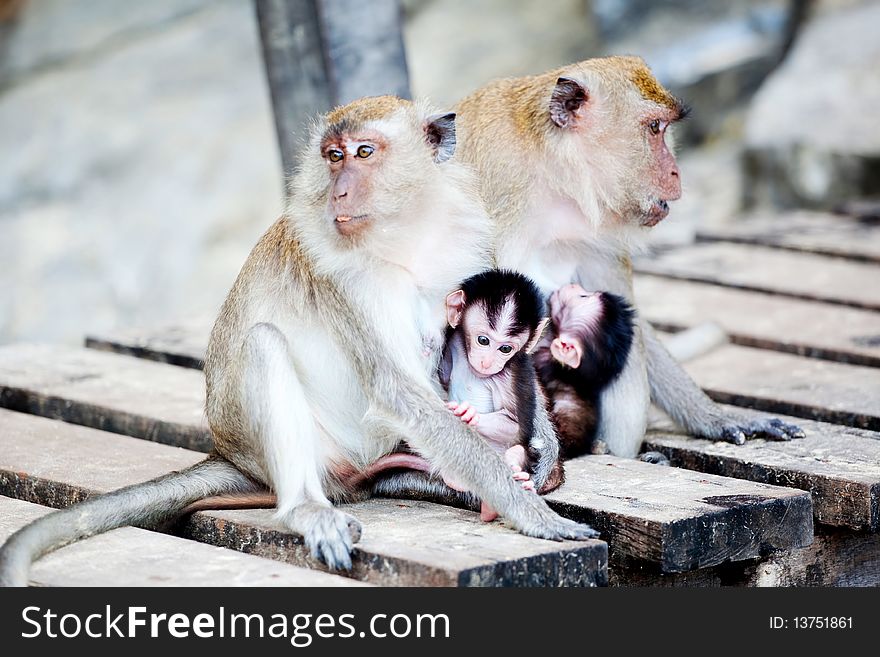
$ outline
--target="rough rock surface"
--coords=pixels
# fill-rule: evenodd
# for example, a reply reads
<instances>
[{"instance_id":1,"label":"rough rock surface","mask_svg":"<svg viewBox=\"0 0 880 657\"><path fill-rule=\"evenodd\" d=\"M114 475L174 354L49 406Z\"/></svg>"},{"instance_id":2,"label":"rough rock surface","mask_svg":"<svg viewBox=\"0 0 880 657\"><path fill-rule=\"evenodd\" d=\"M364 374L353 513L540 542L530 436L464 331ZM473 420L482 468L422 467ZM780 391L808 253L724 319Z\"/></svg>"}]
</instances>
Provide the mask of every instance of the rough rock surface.
<instances>
[{"instance_id":1,"label":"rough rock surface","mask_svg":"<svg viewBox=\"0 0 880 657\"><path fill-rule=\"evenodd\" d=\"M880 4L874 3L824 15L821 20L814 20L805 28L784 64L771 75L756 95L747 117L744 165L750 183L745 186L747 203L769 202L783 206L806 205L816 207L831 207L854 196L880 194L880 128L877 121L877 109L880 105L880 44L876 34L876 26L880 20Z\"/></svg>"}]
</instances>

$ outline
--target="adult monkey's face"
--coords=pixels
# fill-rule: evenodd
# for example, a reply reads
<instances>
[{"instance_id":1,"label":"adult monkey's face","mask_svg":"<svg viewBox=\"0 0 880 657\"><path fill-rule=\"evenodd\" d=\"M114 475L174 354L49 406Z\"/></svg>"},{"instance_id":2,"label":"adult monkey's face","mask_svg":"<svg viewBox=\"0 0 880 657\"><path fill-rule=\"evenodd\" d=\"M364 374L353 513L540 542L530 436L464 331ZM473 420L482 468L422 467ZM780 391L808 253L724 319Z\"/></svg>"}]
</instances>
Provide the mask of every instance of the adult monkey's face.
<instances>
[{"instance_id":1,"label":"adult monkey's face","mask_svg":"<svg viewBox=\"0 0 880 657\"><path fill-rule=\"evenodd\" d=\"M586 171L592 184L596 185L601 201L622 221L631 222L652 227L668 215L670 202L681 197L680 173L674 156L667 143L667 128L687 115L688 108L661 86L641 59L636 57L613 57L582 62L561 69L549 102L549 116L557 134L550 137L559 147L563 167Z\"/></svg>"}]
</instances>

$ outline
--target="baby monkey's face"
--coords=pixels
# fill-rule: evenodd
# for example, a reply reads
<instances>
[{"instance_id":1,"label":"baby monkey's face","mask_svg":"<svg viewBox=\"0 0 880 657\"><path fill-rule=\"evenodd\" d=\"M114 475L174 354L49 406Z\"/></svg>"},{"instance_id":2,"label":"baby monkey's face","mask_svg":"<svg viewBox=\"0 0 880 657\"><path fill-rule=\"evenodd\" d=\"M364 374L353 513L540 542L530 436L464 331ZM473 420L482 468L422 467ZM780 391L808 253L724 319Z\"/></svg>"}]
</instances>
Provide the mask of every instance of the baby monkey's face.
<instances>
[{"instance_id":1,"label":"baby monkey's face","mask_svg":"<svg viewBox=\"0 0 880 657\"><path fill-rule=\"evenodd\" d=\"M492 376L501 372L511 358L527 344L530 332L528 329L512 335L509 328L511 313L500 312L493 326L491 326L484 308L475 304L466 309L463 319L463 327L468 359L471 368L477 375L485 377Z\"/></svg>"}]
</instances>

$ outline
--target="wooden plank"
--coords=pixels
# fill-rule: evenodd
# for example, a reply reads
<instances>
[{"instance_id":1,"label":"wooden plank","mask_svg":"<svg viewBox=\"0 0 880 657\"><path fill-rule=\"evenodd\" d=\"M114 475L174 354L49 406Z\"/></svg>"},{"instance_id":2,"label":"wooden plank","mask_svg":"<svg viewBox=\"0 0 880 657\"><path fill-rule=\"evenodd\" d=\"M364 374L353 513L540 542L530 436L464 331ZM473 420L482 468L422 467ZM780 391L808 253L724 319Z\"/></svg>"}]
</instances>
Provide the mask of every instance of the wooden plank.
<instances>
[{"instance_id":1,"label":"wooden plank","mask_svg":"<svg viewBox=\"0 0 880 657\"><path fill-rule=\"evenodd\" d=\"M880 313L724 287L641 274L634 277L635 293L640 314L661 330L676 331L713 320L723 327L734 344L787 352L805 356L880 368Z\"/></svg>"},{"instance_id":2,"label":"wooden plank","mask_svg":"<svg viewBox=\"0 0 880 657\"><path fill-rule=\"evenodd\" d=\"M648 257L637 259L636 271L683 280L708 283L747 290L757 291L871 310L880 310L880 285L875 284L880 276L880 269L875 265L804 253L795 253L768 247L726 243L706 243L674 249Z\"/></svg>"},{"instance_id":3,"label":"wooden plank","mask_svg":"<svg viewBox=\"0 0 880 657\"><path fill-rule=\"evenodd\" d=\"M38 561L31 570L30 583L36 586L263 586L360 586L364 584L348 578L298 567L180 538L134 528L122 528L61 549ZM53 510L46 507L6 497L0 497L0 544L15 530Z\"/></svg>"},{"instance_id":4,"label":"wooden plank","mask_svg":"<svg viewBox=\"0 0 880 657\"><path fill-rule=\"evenodd\" d=\"M492 586L496 585L583 586L604 585L607 581L607 546L603 541L555 542L526 537L500 524L482 524L475 513L432 504L378 499L343 507L362 521L365 533L355 552L353 576L368 582L389 585ZM204 458L202 454L0 409L0 494L62 508L92 495L116 489L186 467ZM198 513L177 529L183 536L311 568L321 567L307 555L302 538L283 529L272 517L272 510Z\"/></svg>"},{"instance_id":5,"label":"wooden plank","mask_svg":"<svg viewBox=\"0 0 880 657\"><path fill-rule=\"evenodd\" d=\"M875 368L851 365L735 345L724 345L685 364L685 369L712 398L720 402L804 418L830 422L875 431L880 430L880 376Z\"/></svg>"},{"instance_id":6,"label":"wooden plank","mask_svg":"<svg viewBox=\"0 0 880 657\"><path fill-rule=\"evenodd\" d=\"M805 210L798 210L784 213L754 213L725 224L699 228L696 239L703 241L720 241L769 246L781 249L839 257L861 262L880 263L880 225L841 215Z\"/></svg>"},{"instance_id":7,"label":"wooden plank","mask_svg":"<svg viewBox=\"0 0 880 657\"><path fill-rule=\"evenodd\" d=\"M693 438L670 429L650 431L644 449L662 452L677 467L776 485L793 487L811 492L815 522L833 526L847 527L855 530L880 531L880 434L847 427L794 418L786 418L802 426L807 434L805 438L786 442L753 439L741 446Z\"/></svg>"},{"instance_id":8,"label":"wooden plank","mask_svg":"<svg viewBox=\"0 0 880 657\"><path fill-rule=\"evenodd\" d=\"M611 550L658 562L662 568L693 568L808 543L812 532L812 513L807 493L679 470L674 471L634 461L609 457L587 457L571 462L567 484L548 499L568 515L597 524L613 543ZM179 469L202 457L191 452L58 423L51 431L42 427L49 420L0 411L0 493L61 507L91 492L112 490L160 474L162 468ZM411 561L422 563L432 582L475 577L470 561L454 576L444 569L452 557L436 545L446 545L455 537L456 553L501 557L492 550L521 545L522 559L541 559L541 572L559 572L552 559L572 560L575 574L565 576L570 580L583 582L586 556L581 552L593 544L550 543L522 537L495 524L483 525L469 512L434 505L386 500L375 500L346 507L364 522L367 540L359 549L361 576L380 577L373 570L390 568L388 560L393 558L392 582L399 583L421 571L404 568L399 549L411 546ZM193 519L187 535L227 546L280 556L302 565L305 555L298 538L279 531L268 512L237 511L204 513ZM384 529L387 522L406 534ZM526 570L516 577L520 578L536 576ZM64 438L67 432L76 430L75 439ZM559 582L559 574L553 574L549 582ZM165 458L160 465L155 454Z\"/></svg>"},{"instance_id":9,"label":"wooden plank","mask_svg":"<svg viewBox=\"0 0 880 657\"><path fill-rule=\"evenodd\" d=\"M846 529L817 526L812 544L803 548L775 552L765 558L729 563L715 567L682 573L662 573L648 563L639 568L629 563L625 569L613 565L609 569L609 586L695 587L807 587L880 587L880 533L853 532Z\"/></svg>"},{"instance_id":10,"label":"wooden plank","mask_svg":"<svg viewBox=\"0 0 880 657\"><path fill-rule=\"evenodd\" d=\"M373 499L342 507L362 522L364 531L361 541L355 546L351 576L362 581L388 586L601 586L607 585L607 543L595 540L580 542L555 542L529 538L499 523L482 523L476 513L427 502ZM299 565L321 568L309 555L300 537L290 533L275 520L271 510L198 512L181 531L189 538Z\"/></svg>"},{"instance_id":11,"label":"wooden plank","mask_svg":"<svg viewBox=\"0 0 880 657\"><path fill-rule=\"evenodd\" d=\"M61 346L15 344L0 347L0 406L159 442L205 451L211 450L213 444L204 415L205 377L197 371L89 349Z\"/></svg>"},{"instance_id":12,"label":"wooden plank","mask_svg":"<svg viewBox=\"0 0 880 657\"><path fill-rule=\"evenodd\" d=\"M634 460L608 456L584 456L566 462L566 484L546 497L559 513L594 525L609 543L611 564L634 560L656 564L660 571L668 573L694 570L726 562L753 558L777 549L806 546L812 539L813 529L811 505L807 496L794 493L792 489L760 484L737 485L736 480L672 468L663 468Z\"/></svg>"},{"instance_id":13,"label":"wooden plank","mask_svg":"<svg viewBox=\"0 0 880 657\"><path fill-rule=\"evenodd\" d=\"M141 329L124 329L96 335L87 335L84 345L88 348L114 352L189 368L199 369L203 367L206 349L213 321L207 317L169 325L152 327Z\"/></svg>"},{"instance_id":14,"label":"wooden plank","mask_svg":"<svg viewBox=\"0 0 880 657\"><path fill-rule=\"evenodd\" d=\"M409 87L400 22L399 6L396 0L375 0L367 4L348 0L255 0L257 17L285 176L293 174L299 149L308 137L307 122L318 114L362 96L388 94L409 97Z\"/></svg>"}]
</instances>

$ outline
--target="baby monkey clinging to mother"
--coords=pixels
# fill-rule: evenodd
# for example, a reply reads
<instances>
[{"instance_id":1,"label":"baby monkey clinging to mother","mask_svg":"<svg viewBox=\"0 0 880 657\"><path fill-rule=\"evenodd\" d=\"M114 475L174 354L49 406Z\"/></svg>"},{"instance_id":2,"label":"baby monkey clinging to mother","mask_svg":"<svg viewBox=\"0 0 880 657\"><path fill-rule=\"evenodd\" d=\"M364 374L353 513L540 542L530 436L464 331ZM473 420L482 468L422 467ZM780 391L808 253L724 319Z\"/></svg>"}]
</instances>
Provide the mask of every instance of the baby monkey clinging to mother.
<instances>
[{"instance_id":1,"label":"baby monkey clinging to mother","mask_svg":"<svg viewBox=\"0 0 880 657\"><path fill-rule=\"evenodd\" d=\"M471 277L446 298L448 329L438 376L448 395L450 411L472 427L502 456L524 487L549 492L563 483L565 477L560 457L569 458L586 453L607 451L594 439L601 414L600 394L623 371L633 339L633 311L623 298L606 292L589 293L577 284L568 285L551 294L549 306L553 327L543 336L547 322L542 294L528 277L508 270L490 270ZM419 455L404 453L382 457L369 470L370 476L395 467L431 471L431 465ZM533 430L537 404L548 406L559 432L559 446L546 444L547 440ZM498 515L484 502L481 507L481 519L490 520ZM444 474L444 481L457 491L466 489ZM549 457L555 461L540 468L540 461ZM536 482L530 478L537 473L547 473Z\"/></svg>"},{"instance_id":2,"label":"baby monkey clinging to mother","mask_svg":"<svg viewBox=\"0 0 880 657\"><path fill-rule=\"evenodd\" d=\"M448 394L448 407L456 416L469 425L499 453L513 470L513 477L529 490L542 485L546 477L540 474L554 468L559 448L534 428L537 404L546 404L529 354L538 342L548 321L542 296L532 281L515 271L488 270L464 280L459 289L446 296L447 328L445 344L439 367L439 380ZM431 472L432 466L420 456L404 453L381 457L369 470L370 475L392 468L406 468ZM483 502L480 517L485 520L494 519L498 514ZM458 490L467 490L462 484L442 473L448 486ZM541 459L551 459L547 467L541 468Z\"/></svg>"}]
</instances>

